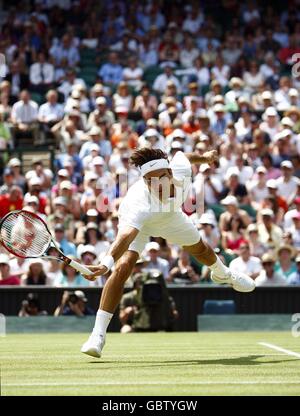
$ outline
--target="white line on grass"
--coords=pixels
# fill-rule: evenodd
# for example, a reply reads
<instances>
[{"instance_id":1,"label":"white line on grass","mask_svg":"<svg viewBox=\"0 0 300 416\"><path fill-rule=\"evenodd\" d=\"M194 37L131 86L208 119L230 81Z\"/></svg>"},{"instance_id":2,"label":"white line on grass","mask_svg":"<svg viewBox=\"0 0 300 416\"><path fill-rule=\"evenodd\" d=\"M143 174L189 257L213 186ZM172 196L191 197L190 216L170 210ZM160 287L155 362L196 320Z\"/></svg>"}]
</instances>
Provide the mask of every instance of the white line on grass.
<instances>
[{"instance_id":1,"label":"white line on grass","mask_svg":"<svg viewBox=\"0 0 300 416\"><path fill-rule=\"evenodd\" d=\"M273 344L263 342L259 342L258 344L276 350L280 352L282 352L288 355L293 356L300 358L300 354L293 351L282 348Z\"/></svg>"},{"instance_id":2,"label":"white line on grass","mask_svg":"<svg viewBox=\"0 0 300 416\"><path fill-rule=\"evenodd\" d=\"M259 380L257 381L252 380L248 381L230 381L232 382L224 381L194 381L189 382L163 381L158 382L154 381L152 382L148 381L132 382L80 382L80 386L103 386L124 385L128 386L159 385L220 385L246 385L265 384L269 384L273 385L282 384L282 380L274 381ZM64 383L50 382L40 382L36 383L8 383L2 384L2 387L17 387L24 388L34 386L38 387L57 386L57 387L64 386L77 386L79 382L68 382ZM300 384L300 381L289 381L284 384Z\"/></svg>"}]
</instances>

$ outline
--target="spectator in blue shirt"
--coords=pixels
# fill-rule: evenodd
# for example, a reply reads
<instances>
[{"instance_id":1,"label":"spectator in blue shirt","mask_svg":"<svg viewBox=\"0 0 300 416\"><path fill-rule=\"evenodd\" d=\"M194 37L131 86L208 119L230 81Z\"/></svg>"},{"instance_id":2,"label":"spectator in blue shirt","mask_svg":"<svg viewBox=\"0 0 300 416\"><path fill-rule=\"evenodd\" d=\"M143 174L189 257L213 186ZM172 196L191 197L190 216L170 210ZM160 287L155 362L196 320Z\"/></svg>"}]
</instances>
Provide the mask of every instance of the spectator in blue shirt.
<instances>
[{"instance_id":1,"label":"spectator in blue shirt","mask_svg":"<svg viewBox=\"0 0 300 416\"><path fill-rule=\"evenodd\" d=\"M294 273L292 273L288 279L288 284L293 285L300 285L300 255L298 255L295 260L296 265L297 269Z\"/></svg>"},{"instance_id":2,"label":"spectator in blue shirt","mask_svg":"<svg viewBox=\"0 0 300 416\"><path fill-rule=\"evenodd\" d=\"M63 225L61 224L56 224L54 228L55 234L55 239L59 244L61 249L66 256L72 256L76 257L77 252L75 244L71 242L69 242L65 236L65 230Z\"/></svg>"},{"instance_id":3,"label":"spectator in blue shirt","mask_svg":"<svg viewBox=\"0 0 300 416\"><path fill-rule=\"evenodd\" d=\"M109 55L108 62L102 65L99 71L98 72L99 77L100 77L102 82L106 84L116 85L119 84L122 79L123 69L121 65L119 63L119 58L117 53L113 52L112 51Z\"/></svg>"}]
</instances>

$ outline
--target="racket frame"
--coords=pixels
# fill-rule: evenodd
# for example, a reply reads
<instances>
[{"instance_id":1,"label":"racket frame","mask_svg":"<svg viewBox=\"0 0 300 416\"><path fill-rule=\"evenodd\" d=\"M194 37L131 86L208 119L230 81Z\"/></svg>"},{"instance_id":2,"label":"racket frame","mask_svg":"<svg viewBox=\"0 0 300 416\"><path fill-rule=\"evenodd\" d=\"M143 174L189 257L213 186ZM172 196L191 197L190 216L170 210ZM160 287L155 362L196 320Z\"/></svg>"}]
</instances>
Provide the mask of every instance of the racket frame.
<instances>
[{"instance_id":1,"label":"racket frame","mask_svg":"<svg viewBox=\"0 0 300 416\"><path fill-rule=\"evenodd\" d=\"M69 265L75 269L80 273L88 275L92 273L87 267L81 264L76 261L71 259L64 254L59 248L51 233L47 224L40 216L33 212L25 210L15 210L8 213L1 219L0 224L0 242L6 250L15 256L21 258L25 259L36 258L45 258L58 260L63 262ZM13 214L18 214L22 212L26 213L35 218L39 221L42 222L48 233L50 237L50 241L48 247L42 255L36 256L25 256L18 254L8 247L1 237L1 232L2 226L6 219ZM59 255L57 256L49 256L45 254L50 248L54 248L58 251Z\"/></svg>"}]
</instances>

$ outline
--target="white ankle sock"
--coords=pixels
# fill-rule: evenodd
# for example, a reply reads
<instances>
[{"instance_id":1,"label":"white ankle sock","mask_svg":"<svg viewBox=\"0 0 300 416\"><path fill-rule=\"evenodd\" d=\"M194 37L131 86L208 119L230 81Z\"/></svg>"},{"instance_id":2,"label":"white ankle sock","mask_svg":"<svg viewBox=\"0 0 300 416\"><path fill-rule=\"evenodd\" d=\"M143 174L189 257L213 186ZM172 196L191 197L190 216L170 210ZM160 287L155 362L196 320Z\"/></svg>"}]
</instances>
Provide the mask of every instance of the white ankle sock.
<instances>
[{"instance_id":1,"label":"white ankle sock","mask_svg":"<svg viewBox=\"0 0 300 416\"><path fill-rule=\"evenodd\" d=\"M113 315L113 314L100 309L97 311L95 323L92 333L94 335L101 336L105 337L107 329L108 326Z\"/></svg>"},{"instance_id":2,"label":"white ankle sock","mask_svg":"<svg viewBox=\"0 0 300 416\"><path fill-rule=\"evenodd\" d=\"M211 271L219 277L224 278L226 277L228 270L227 266L222 262L218 256L217 255L217 259L215 263L210 266L208 266Z\"/></svg>"}]
</instances>

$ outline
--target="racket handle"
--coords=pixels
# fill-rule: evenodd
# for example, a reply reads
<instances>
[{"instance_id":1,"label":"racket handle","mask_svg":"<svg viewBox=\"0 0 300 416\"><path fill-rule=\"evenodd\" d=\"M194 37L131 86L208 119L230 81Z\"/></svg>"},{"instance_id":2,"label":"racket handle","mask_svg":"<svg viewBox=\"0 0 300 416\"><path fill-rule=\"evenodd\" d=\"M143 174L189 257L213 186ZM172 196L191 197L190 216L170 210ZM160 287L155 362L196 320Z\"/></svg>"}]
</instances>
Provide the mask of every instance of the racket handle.
<instances>
[{"instance_id":1,"label":"racket handle","mask_svg":"<svg viewBox=\"0 0 300 416\"><path fill-rule=\"evenodd\" d=\"M87 267L73 260L70 261L69 266L70 266L82 274L89 275L93 274L92 273Z\"/></svg>"}]
</instances>

